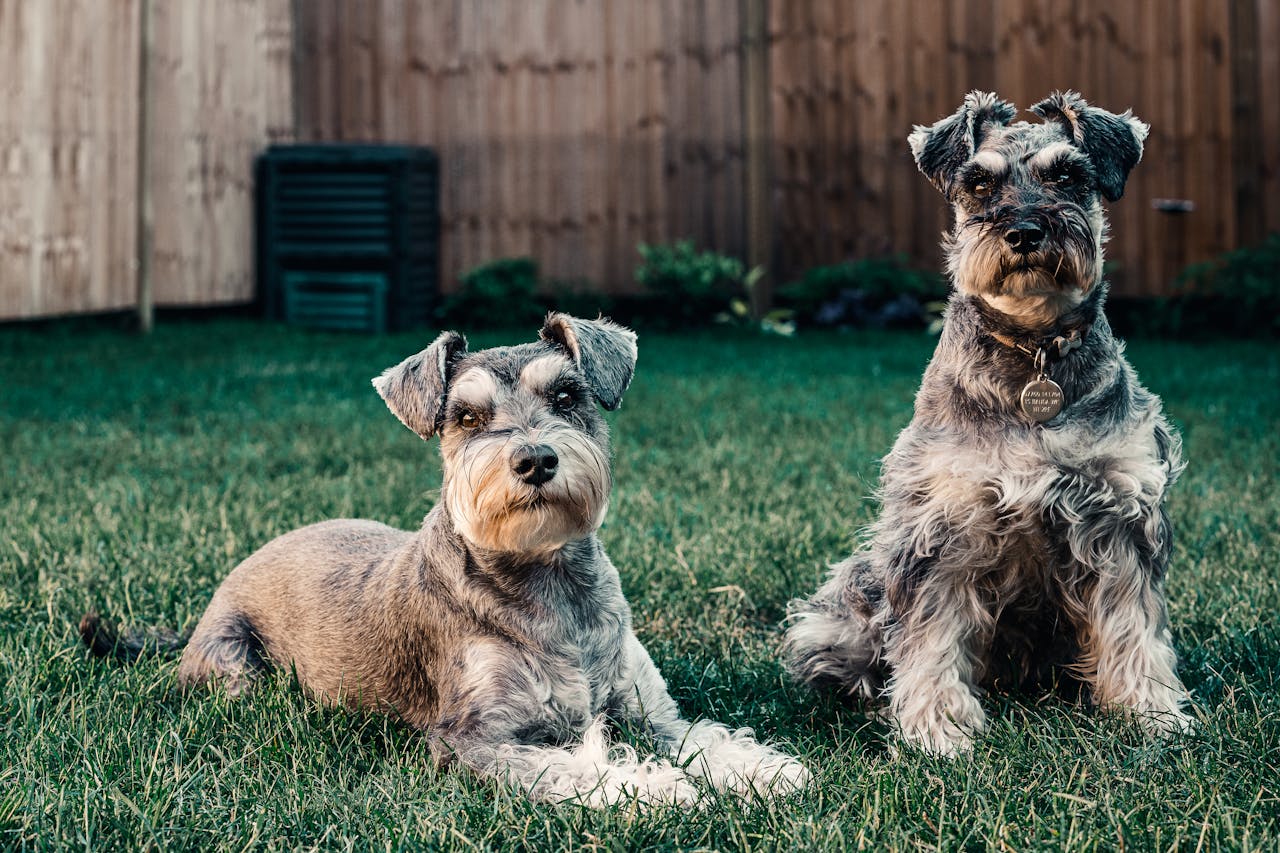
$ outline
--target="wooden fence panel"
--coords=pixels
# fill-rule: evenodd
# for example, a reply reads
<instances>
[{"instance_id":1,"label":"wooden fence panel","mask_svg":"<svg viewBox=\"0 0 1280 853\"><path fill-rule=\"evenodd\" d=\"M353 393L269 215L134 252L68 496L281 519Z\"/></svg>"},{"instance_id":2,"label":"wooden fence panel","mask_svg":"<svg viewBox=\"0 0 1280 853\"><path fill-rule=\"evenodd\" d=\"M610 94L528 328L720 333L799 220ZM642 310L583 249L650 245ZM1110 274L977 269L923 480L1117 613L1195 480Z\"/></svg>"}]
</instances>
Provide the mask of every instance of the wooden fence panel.
<instances>
[{"instance_id":1,"label":"wooden fence panel","mask_svg":"<svg viewBox=\"0 0 1280 853\"><path fill-rule=\"evenodd\" d=\"M615 292L632 290L637 242L693 238L702 246L744 255L742 207L743 158L739 61L741 51L737 0L600 0L479 0L465 4L440 0L381 0L377 3L314 2L297 5L297 134L302 140L408 142L436 147L442 160L442 283L448 290L463 271L493 258L523 255L538 259L547 277Z\"/></svg>"},{"instance_id":2,"label":"wooden fence panel","mask_svg":"<svg viewBox=\"0 0 1280 853\"><path fill-rule=\"evenodd\" d=\"M293 119L291 87L292 34L290 0L219 0L215 2L156 0L153 7L154 53L151 60L151 164L149 189L155 221L152 273L157 306L226 304L250 301L254 298L253 160L267 143L291 139Z\"/></svg>"},{"instance_id":3,"label":"wooden fence panel","mask_svg":"<svg viewBox=\"0 0 1280 853\"><path fill-rule=\"evenodd\" d=\"M1258 84L1255 116L1258 122L1256 130L1259 140L1259 180L1261 185L1258 194L1262 207L1261 214L1267 232L1280 232L1280 4L1266 0L1258 0L1257 30L1258 58L1256 73Z\"/></svg>"},{"instance_id":4,"label":"wooden fence panel","mask_svg":"<svg viewBox=\"0 0 1280 853\"><path fill-rule=\"evenodd\" d=\"M1112 214L1114 239L1107 245L1115 291L1122 296L1167 293L1181 268L1280 229L1280 8L1273 0L945 0L927 7L890 0L769 0L766 33L770 128L771 245L747 252L742 0L147 0L153 9L148 193L154 208L152 281L160 305L207 305L246 301L253 296L252 158L267 142L286 139L408 142L435 146L442 156L442 282L451 289L462 271L493 258L532 255L552 279L617 293L632 291L637 242L682 239L737 256L772 257L779 283L814 265L897 251L937 268L946 206L915 169L905 142L909 127L948 115L971 88L994 89L1024 108L1055 88L1076 88L1101 107L1133 109L1153 126L1145 157ZM124 308L135 302L141 0L0 0L0 319ZM1189 199L1195 212L1180 215L1153 209L1156 198Z\"/></svg>"},{"instance_id":5,"label":"wooden fence panel","mask_svg":"<svg viewBox=\"0 0 1280 853\"><path fill-rule=\"evenodd\" d=\"M136 176L138 9L137 0L48 0L44 2L0 0L0 223L0 318L19 318L122 308L133 304Z\"/></svg>"}]
</instances>

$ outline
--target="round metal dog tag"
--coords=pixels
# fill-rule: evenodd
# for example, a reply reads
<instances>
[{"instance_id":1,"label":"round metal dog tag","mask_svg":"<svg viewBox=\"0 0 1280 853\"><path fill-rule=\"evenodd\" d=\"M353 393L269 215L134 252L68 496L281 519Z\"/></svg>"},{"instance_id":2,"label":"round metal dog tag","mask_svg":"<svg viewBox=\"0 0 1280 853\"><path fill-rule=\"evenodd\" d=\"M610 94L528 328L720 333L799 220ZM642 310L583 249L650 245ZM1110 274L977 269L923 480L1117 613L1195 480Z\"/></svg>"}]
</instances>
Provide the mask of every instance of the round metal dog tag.
<instances>
[{"instance_id":1,"label":"round metal dog tag","mask_svg":"<svg viewBox=\"0 0 1280 853\"><path fill-rule=\"evenodd\" d=\"M1043 375L1025 386L1020 395L1020 405L1025 414L1037 423L1043 423L1053 418L1062 410L1064 402L1064 394L1060 386Z\"/></svg>"}]
</instances>

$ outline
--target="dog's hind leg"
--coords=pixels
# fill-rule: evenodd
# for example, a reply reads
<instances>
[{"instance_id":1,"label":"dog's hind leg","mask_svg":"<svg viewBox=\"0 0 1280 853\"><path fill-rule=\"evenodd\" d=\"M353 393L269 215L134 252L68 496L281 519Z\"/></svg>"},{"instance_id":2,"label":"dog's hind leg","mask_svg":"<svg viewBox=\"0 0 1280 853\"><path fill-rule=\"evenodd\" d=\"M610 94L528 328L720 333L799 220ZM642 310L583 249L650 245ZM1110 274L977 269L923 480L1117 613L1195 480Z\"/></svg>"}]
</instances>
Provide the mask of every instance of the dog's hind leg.
<instances>
[{"instance_id":1,"label":"dog's hind leg","mask_svg":"<svg viewBox=\"0 0 1280 853\"><path fill-rule=\"evenodd\" d=\"M212 607L201 620L184 651L179 668L178 679L181 687L188 688L214 681L223 686L231 696L240 696L250 689L256 679L268 666L260 637L256 634L252 621L243 613L227 611L214 612Z\"/></svg>"},{"instance_id":2,"label":"dog's hind leg","mask_svg":"<svg viewBox=\"0 0 1280 853\"><path fill-rule=\"evenodd\" d=\"M622 715L648 729L667 753L692 776L701 778L717 790L743 794L752 793L763 796L784 794L805 787L811 775L799 760L756 740L750 729L731 730L725 725L707 720L690 722L682 718L661 674L634 634L629 638L626 651L632 681L620 700Z\"/></svg>"},{"instance_id":3,"label":"dog's hind leg","mask_svg":"<svg viewBox=\"0 0 1280 853\"><path fill-rule=\"evenodd\" d=\"M796 679L812 686L833 688L850 696L866 700L879 696L883 678L881 656L883 640L880 622L882 591L878 583L873 583L866 553L859 553L834 566L827 582L810 598L793 600L788 607L788 625L783 651L787 669Z\"/></svg>"}]
</instances>

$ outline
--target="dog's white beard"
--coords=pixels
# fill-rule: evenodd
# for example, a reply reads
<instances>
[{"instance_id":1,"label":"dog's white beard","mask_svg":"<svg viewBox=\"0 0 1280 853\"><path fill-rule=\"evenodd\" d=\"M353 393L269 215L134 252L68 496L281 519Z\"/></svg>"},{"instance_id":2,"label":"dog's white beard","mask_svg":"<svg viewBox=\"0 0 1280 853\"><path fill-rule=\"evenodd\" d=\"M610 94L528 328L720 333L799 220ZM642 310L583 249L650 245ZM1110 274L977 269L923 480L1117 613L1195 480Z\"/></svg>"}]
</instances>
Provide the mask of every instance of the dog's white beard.
<instances>
[{"instance_id":1,"label":"dog's white beard","mask_svg":"<svg viewBox=\"0 0 1280 853\"><path fill-rule=\"evenodd\" d=\"M1102 256L1101 247L1089 257L1075 252L1067 252L1051 266L1009 271L1012 261L998 238L987 235L969 238L961 235L948 256L948 266L956 286L961 292L981 298L993 308L1027 325L1049 325L1081 303L1101 277Z\"/></svg>"},{"instance_id":2,"label":"dog's white beard","mask_svg":"<svg viewBox=\"0 0 1280 853\"><path fill-rule=\"evenodd\" d=\"M1030 271L1015 273L1004 280L1011 287L1001 288L1003 292L996 294L986 292L978 294L988 305L1022 324L1032 326L1048 326L1080 304L1088 293L1088 289L1074 288L1054 291L1027 285L1019 281L1010 282L1010 279L1025 279L1038 275L1048 280L1047 274Z\"/></svg>"}]
</instances>

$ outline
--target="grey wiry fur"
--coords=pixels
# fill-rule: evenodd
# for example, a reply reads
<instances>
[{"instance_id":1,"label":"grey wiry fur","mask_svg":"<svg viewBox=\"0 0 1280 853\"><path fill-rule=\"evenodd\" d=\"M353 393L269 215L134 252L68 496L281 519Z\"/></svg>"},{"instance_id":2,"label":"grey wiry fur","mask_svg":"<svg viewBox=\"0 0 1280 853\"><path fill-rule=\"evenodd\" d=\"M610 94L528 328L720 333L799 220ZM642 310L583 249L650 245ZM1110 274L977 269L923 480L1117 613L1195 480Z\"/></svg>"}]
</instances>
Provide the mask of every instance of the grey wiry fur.
<instances>
[{"instance_id":1,"label":"grey wiry fur","mask_svg":"<svg viewBox=\"0 0 1280 853\"><path fill-rule=\"evenodd\" d=\"M1081 678L1101 705L1128 707L1153 731L1181 730L1188 722L1168 630L1163 585L1172 543L1164 496L1182 468L1179 439L1161 413L1161 403L1139 383L1103 316L1102 247L1107 227L1099 197L1119 198L1125 178L1140 156L1147 127L1135 118L1090 107L1074 93L1055 94L1034 108L1046 122L1010 124L1015 109L992 94L972 93L955 115L910 134L917 163L954 206L956 225L944 243L954 287L942 335L917 396L914 417L884 461L879 493L883 510L858 551L837 566L814 597L792 603L787 646L790 670L804 682L829 684L853 696L887 698L889 715L904 738L928 750L952 754L986 724L976 686L1047 680L1068 672ZM1032 346L1064 329L1085 329L1082 347L1048 363L1048 372L1066 393L1064 411L1041 426L1018 409L1019 392L1034 376L1031 358L992 335Z\"/></svg>"},{"instance_id":2,"label":"grey wiry fur","mask_svg":"<svg viewBox=\"0 0 1280 853\"><path fill-rule=\"evenodd\" d=\"M183 653L178 677L185 686L214 682L239 695L270 665L292 668L307 690L329 703L386 710L429 732L434 755L525 787L533 797L601 805L634 796L645 802L687 801L696 795L691 776L727 792L780 793L804 784L809 774L798 761L754 740L749 731L683 720L660 674L635 636L616 570L595 535L605 515L611 488L608 430L593 401L617 407L637 360L634 333L606 321L587 321L556 314L548 318L539 342L469 353L462 337L451 332L373 381L392 412L420 436L440 435L445 472L441 500L414 534L362 520L329 521L293 531L269 543L238 566L218 589ZM642 760L626 746L609 747L602 727L607 716L647 727L667 757ZM90 620L85 639L98 653L132 647Z\"/></svg>"}]
</instances>

